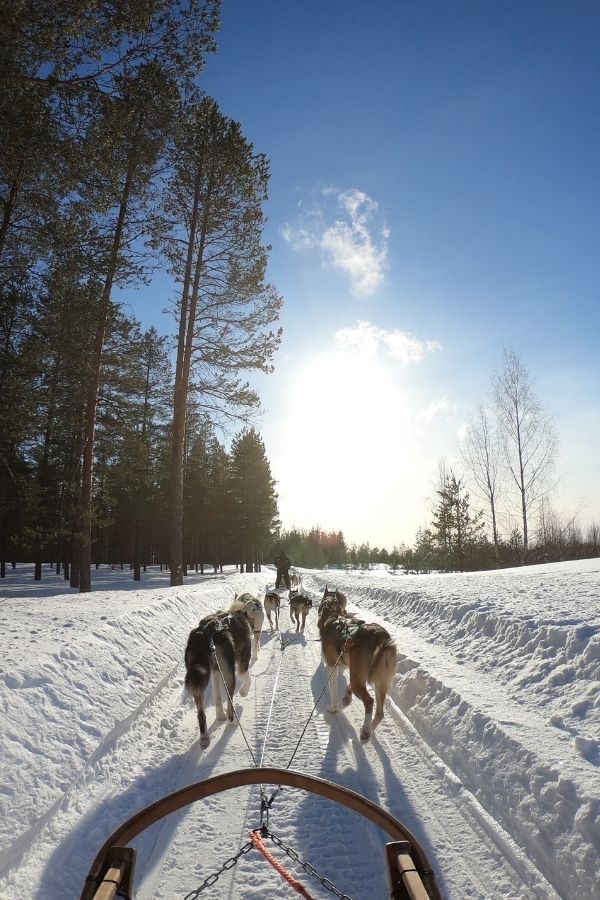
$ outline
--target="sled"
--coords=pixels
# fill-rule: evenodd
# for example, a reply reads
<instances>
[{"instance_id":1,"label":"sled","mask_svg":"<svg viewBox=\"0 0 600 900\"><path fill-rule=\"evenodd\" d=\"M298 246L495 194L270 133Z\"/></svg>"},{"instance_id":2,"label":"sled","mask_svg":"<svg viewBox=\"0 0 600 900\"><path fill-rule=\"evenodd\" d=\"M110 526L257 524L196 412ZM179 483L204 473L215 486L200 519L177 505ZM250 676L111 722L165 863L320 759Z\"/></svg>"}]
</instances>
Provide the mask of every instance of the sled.
<instances>
[{"instance_id":1,"label":"sled","mask_svg":"<svg viewBox=\"0 0 600 900\"><path fill-rule=\"evenodd\" d=\"M442 900L430 863L423 849L409 829L389 813L361 795L327 780L288 769L272 767L255 767L235 770L197 782L166 796L141 810L120 826L112 833L96 855L84 884L80 900L112 900L118 895L119 900L133 900L136 849L126 846L137 836L159 820L194 802L237 787L269 784L296 788L324 797L357 813L382 829L392 840L384 846L391 900Z\"/></svg>"}]
</instances>

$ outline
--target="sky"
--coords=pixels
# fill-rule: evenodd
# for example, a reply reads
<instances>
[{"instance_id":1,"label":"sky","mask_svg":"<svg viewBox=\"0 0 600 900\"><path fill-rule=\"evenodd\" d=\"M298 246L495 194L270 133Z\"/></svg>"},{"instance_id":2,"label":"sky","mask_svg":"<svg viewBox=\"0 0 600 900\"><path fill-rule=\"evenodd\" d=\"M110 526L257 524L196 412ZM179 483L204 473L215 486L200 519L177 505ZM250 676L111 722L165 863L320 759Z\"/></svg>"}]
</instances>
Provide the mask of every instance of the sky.
<instances>
[{"instance_id":1,"label":"sky","mask_svg":"<svg viewBox=\"0 0 600 900\"><path fill-rule=\"evenodd\" d=\"M458 468L460 438L471 411L489 400L490 379L506 348L513 349L530 375L542 404L554 417L559 439L554 507L566 517L577 511L584 525L600 514L599 320L600 148L600 6L577 0L507 0L501 3L380 0L286 0L224 0L218 47L199 82L271 163L265 242L271 245L268 278L284 297L283 338L272 375L256 380L264 411L257 422L276 481L283 525L343 530L347 540L388 547L413 540L416 529L427 523L440 459ZM163 280L125 297L142 322L172 327L162 312L168 287Z\"/></svg>"},{"instance_id":2,"label":"sky","mask_svg":"<svg viewBox=\"0 0 600 900\"><path fill-rule=\"evenodd\" d=\"M201 748L195 706L184 690L184 646L200 617L230 604L236 592L252 591L260 599L274 583L274 570L253 574L189 575L183 588L169 588L168 574L152 567L135 583L130 573L103 566L92 574L94 591L82 598L45 564L42 582L33 582L33 565L10 569L0 584L0 703L4 714L0 738L0 899L60 900L79 897L93 858L109 835L136 812L169 793L218 774L256 765L289 768L348 787L387 811L411 831L428 856L444 900L598 900L600 761L600 559L491 572L425 576L393 574L386 571L338 572L335 587L347 594L349 609L387 629L397 646L397 666L379 727L365 744L359 737L365 711L356 696L345 709L331 714L327 672L321 663L316 608L332 572L301 570L302 588L314 601L303 633L294 633L284 593L278 634L264 627L247 697L234 696L235 724L216 720L210 687L205 698L210 746ZM135 900L187 897L249 841L249 831L260 826L260 791L254 786L226 792L171 815L136 839ZM383 833L358 816L322 798L286 787L273 798L268 823L272 833L352 900L388 897ZM201 895L244 900L298 896L253 849ZM315 900L333 896L268 840L266 845ZM277 785L263 785L269 799ZM348 675L340 674L340 698Z\"/></svg>"}]
</instances>

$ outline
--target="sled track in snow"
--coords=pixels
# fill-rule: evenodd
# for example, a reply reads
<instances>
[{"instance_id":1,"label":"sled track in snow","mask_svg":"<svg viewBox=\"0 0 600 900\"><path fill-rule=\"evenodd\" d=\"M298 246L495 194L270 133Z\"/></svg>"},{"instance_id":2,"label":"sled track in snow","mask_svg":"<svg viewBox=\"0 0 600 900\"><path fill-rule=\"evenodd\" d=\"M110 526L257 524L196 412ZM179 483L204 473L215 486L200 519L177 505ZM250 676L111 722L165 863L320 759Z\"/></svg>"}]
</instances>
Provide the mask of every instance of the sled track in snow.
<instances>
[{"instance_id":1,"label":"sled track in snow","mask_svg":"<svg viewBox=\"0 0 600 900\"><path fill-rule=\"evenodd\" d=\"M82 882L64 885L64 894L37 893L31 885L11 884L11 872L25 853L37 860L38 884L52 888L53 868L60 869L69 855L78 854L82 874L106 835L138 808L193 781L252 764L244 734L259 764L285 767L295 753L291 767L335 781L377 802L406 824L420 840L429 834L429 850L442 893L453 900L555 900L558 895L518 846L415 729L394 700L394 689L386 700L385 717L374 738L364 746L358 738L363 706L355 699L348 708L334 716L326 712L330 697L326 688L313 714L312 709L327 681L320 657L315 605L310 611L304 635L296 635L289 622L289 605L282 607L281 635L264 632L258 660L251 669L252 687L247 699L233 698L242 728L215 721L209 693L208 721L212 742L204 752L198 747L198 727L192 701L182 701L183 662L175 663L135 708L106 733L81 769L50 808L0 855L1 900L45 900L45 896L77 896ZM247 841L248 828L259 825L259 797L256 788L229 792L165 820L138 848L137 900L184 896ZM362 841L355 842L347 825L349 813L288 788L276 797L271 814L271 830L355 900L387 896L380 831L368 823ZM220 878L218 896L230 898L257 896L265 866L252 852ZM224 854L219 861L202 856L202 846L217 834ZM305 585L314 597L323 591L319 580L305 578ZM318 898L332 895L317 892L300 869L295 873ZM461 856L463 846L478 848L473 859ZM279 896L279 876L273 874L273 896ZM380 865L379 882L367 874Z\"/></svg>"}]
</instances>

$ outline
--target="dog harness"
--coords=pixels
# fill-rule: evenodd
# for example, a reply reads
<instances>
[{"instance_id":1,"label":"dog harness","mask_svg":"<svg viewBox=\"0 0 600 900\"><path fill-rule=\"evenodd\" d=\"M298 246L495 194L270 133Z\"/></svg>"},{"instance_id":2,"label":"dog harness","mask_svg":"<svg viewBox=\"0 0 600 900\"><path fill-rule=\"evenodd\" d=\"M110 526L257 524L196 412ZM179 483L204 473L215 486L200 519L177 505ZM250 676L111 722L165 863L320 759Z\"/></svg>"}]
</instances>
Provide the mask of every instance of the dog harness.
<instances>
[{"instance_id":1,"label":"dog harness","mask_svg":"<svg viewBox=\"0 0 600 900\"><path fill-rule=\"evenodd\" d=\"M360 621L348 624L345 620L340 618L335 621L335 626L340 638L344 643L344 649L346 650L352 646L353 641L357 634L365 623Z\"/></svg>"}]
</instances>

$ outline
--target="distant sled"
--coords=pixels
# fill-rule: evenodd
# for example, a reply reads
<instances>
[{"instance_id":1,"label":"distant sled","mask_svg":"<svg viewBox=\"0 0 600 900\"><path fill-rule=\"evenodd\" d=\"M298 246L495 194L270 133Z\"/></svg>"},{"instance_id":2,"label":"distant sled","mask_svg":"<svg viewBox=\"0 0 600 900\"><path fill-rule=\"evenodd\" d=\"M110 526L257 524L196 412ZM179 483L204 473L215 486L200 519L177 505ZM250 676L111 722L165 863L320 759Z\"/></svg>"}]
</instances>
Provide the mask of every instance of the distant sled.
<instances>
[{"instance_id":1,"label":"distant sled","mask_svg":"<svg viewBox=\"0 0 600 900\"><path fill-rule=\"evenodd\" d=\"M133 900L136 850L128 845L141 833L158 821L198 800L241 786L270 784L297 788L328 799L353 811L376 825L390 837L391 841L384 846L391 900L442 900L431 865L422 847L407 827L389 813L363 796L328 780L311 776L289 769L259 766L224 773L193 784L166 796L141 810L115 830L96 855L84 884L79 900L112 900L116 897L126 900ZM256 848L273 865L284 879L288 880L284 866L265 845L265 840L273 836L267 825L262 824L250 832L250 844L239 853ZM220 870L223 860L214 860L215 869ZM295 889L307 896L306 890Z\"/></svg>"}]
</instances>

